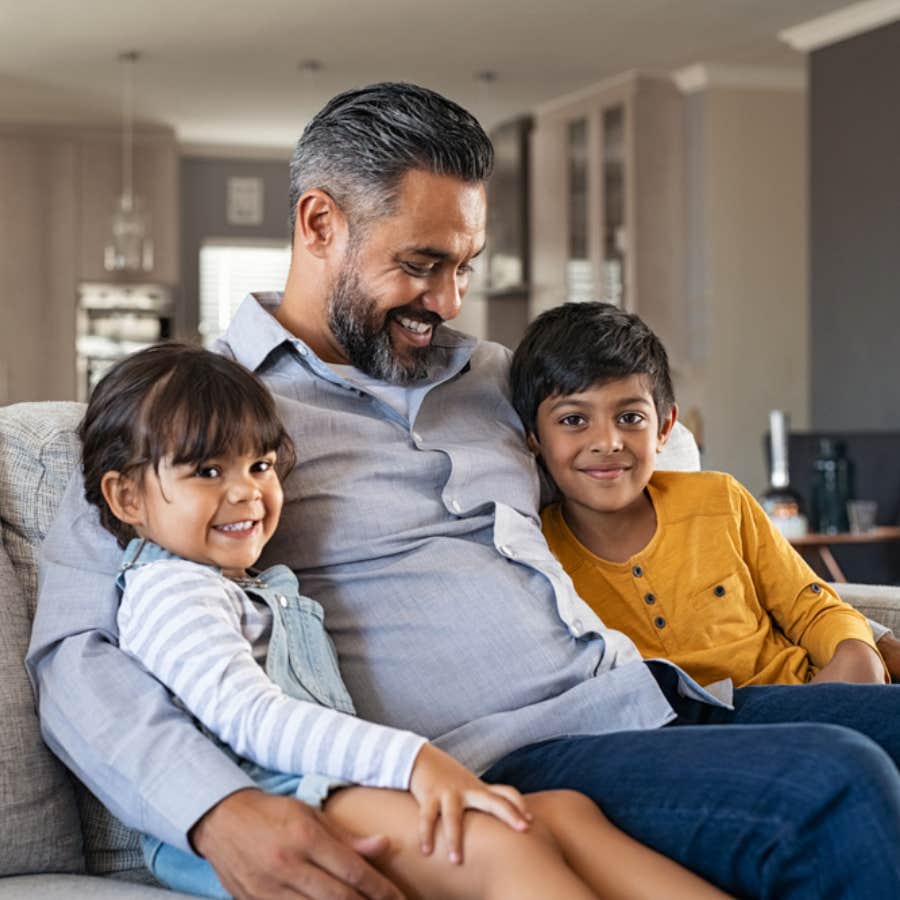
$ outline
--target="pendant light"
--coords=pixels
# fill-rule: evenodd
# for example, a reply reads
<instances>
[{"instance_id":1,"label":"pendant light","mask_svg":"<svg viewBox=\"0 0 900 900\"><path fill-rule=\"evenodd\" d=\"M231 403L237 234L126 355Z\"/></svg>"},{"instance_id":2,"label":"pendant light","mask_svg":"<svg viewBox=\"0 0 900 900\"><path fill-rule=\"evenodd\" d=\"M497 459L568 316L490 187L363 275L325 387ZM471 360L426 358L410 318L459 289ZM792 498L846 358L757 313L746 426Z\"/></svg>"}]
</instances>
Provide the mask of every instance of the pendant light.
<instances>
[{"instance_id":1,"label":"pendant light","mask_svg":"<svg viewBox=\"0 0 900 900\"><path fill-rule=\"evenodd\" d=\"M104 261L105 270L113 272L133 272L150 271L153 267L153 243L149 235L149 217L143 212L141 199L134 194L133 183L134 89L134 68L140 56L136 50L119 53L118 60L122 68L122 138L121 143L122 165L122 189L112 221L111 241L105 246Z\"/></svg>"}]
</instances>

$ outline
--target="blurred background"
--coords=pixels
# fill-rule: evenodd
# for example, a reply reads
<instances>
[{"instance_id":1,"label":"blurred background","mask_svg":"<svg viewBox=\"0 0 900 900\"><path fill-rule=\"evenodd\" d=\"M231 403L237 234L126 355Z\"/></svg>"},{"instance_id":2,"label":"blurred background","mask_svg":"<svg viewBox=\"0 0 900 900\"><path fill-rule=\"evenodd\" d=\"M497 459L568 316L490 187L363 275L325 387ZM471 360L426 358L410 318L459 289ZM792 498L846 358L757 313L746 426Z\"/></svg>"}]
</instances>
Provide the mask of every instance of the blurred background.
<instances>
[{"instance_id":1,"label":"blurred background","mask_svg":"<svg viewBox=\"0 0 900 900\"><path fill-rule=\"evenodd\" d=\"M896 525L900 511L900 366L900 1L891 0L567 0L531 6L509 0L424 4L419 0L258 0L250 5L191 0L122 3L109 0L0 0L0 402L82 398L113 357L160 337L214 340L247 290L281 288L288 263L287 169L291 148L309 118L333 93L386 78L418 82L445 93L477 114L496 142L499 165L491 182L488 248L457 326L512 347L536 313L567 299L604 298L642 314L668 343L683 418L702 444L705 468L726 469L761 494L768 480L764 443L770 409L787 410L797 433L894 436L878 460L893 459L878 518ZM876 487L886 479L868 467Z\"/></svg>"}]
</instances>

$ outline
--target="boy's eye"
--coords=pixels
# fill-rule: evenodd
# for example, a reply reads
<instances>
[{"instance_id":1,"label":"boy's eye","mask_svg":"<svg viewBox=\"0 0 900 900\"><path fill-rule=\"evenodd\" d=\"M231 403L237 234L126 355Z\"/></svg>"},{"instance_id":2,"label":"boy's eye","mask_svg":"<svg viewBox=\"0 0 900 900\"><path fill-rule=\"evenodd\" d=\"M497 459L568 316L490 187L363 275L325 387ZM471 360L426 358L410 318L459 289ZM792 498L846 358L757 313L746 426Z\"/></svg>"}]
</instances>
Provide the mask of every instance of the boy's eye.
<instances>
[{"instance_id":1,"label":"boy's eye","mask_svg":"<svg viewBox=\"0 0 900 900\"><path fill-rule=\"evenodd\" d=\"M619 419L620 423L627 425L637 425L642 423L646 419L641 413L633 412L627 412L620 415Z\"/></svg>"},{"instance_id":2,"label":"boy's eye","mask_svg":"<svg viewBox=\"0 0 900 900\"><path fill-rule=\"evenodd\" d=\"M585 418L579 414L569 414L560 419L560 424L569 427L577 427L585 424L586 422Z\"/></svg>"}]
</instances>

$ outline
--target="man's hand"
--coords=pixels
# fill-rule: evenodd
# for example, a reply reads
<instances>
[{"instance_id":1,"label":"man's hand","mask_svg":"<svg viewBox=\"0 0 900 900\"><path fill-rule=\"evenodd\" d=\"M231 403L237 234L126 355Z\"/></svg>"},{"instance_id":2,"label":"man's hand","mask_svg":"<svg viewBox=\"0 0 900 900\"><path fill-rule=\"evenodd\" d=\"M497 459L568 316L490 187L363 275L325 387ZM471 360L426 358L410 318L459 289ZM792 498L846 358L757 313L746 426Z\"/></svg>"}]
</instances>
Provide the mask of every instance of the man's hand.
<instances>
[{"instance_id":1,"label":"man's hand","mask_svg":"<svg viewBox=\"0 0 900 900\"><path fill-rule=\"evenodd\" d=\"M862 641L854 639L847 639L839 643L830 662L820 670L810 683L835 682L864 683L885 684L885 669L881 660L871 647Z\"/></svg>"},{"instance_id":2,"label":"man's hand","mask_svg":"<svg viewBox=\"0 0 900 900\"><path fill-rule=\"evenodd\" d=\"M190 839L196 851L212 865L224 887L238 900L263 900L267 898L304 898L310 900L402 900L401 892L362 858L378 856L388 847L385 837L356 837L327 822L320 812L294 798L270 795L255 789L244 789L228 796L211 809L192 829Z\"/></svg>"},{"instance_id":3,"label":"man's hand","mask_svg":"<svg viewBox=\"0 0 900 900\"><path fill-rule=\"evenodd\" d=\"M422 852L427 855L433 851L435 826L440 815L451 862L462 863L462 820L465 809L477 809L495 816L517 831L526 831L532 818L520 793L511 787L503 785L488 785L447 754L430 744L425 744L419 752L412 771L409 790L420 807L419 836Z\"/></svg>"},{"instance_id":4,"label":"man's hand","mask_svg":"<svg viewBox=\"0 0 900 900\"><path fill-rule=\"evenodd\" d=\"M895 683L900 682L900 641L892 633L888 632L881 639L877 641L876 645L884 660L892 679Z\"/></svg>"}]
</instances>

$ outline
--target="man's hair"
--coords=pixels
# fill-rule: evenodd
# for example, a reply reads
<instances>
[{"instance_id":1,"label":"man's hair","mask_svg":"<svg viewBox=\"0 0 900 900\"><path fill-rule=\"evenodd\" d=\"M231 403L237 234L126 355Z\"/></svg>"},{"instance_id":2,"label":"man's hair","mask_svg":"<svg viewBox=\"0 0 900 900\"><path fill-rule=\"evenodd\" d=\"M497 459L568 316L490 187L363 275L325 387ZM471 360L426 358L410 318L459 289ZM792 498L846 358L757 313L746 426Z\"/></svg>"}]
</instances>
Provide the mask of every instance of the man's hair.
<instances>
[{"instance_id":1,"label":"man's hair","mask_svg":"<svg viewBox=\"0 0 900 900\"><path fill-rule=\"evenodd\" d=\"M98 507L101 523L123 546L135 536L132 528L115 517L102 494L101 484L104 473L114 470L140 484L148 466L157 471L161 462L170 457L173 464L194 464L233 453L276 453L279 475L285 475L296 462L294 446L281 421L270 392L254 374L235 361L190 344L171 342L154 345L119 361L104 375L92 394L78 432L82 447L82 467L86 500Z\"/></svg>"},{"instance_id":2,"label":"man's hair","mask_svg":"<svg viewBox=\"0 0 900 900\"><path fill-rule=\"evenodd\" d=\"M566 303L542 314L531 323L513 356L511 367L512 400L528 434L536 434L537 407L547 398L578 393L603 382L639 374L647 379L660 422L669 414L675 402L667 355L662 342L638 316L624 311L608 303L591 302L587 303Z\"/></svg>"},{"instance_id":3,"label":"man's hair","mask_svg":"<svg viewBox=\"0 0 900 900\"><path fill-rule=\"evenodd\" d=\"M417 170L454 177L470 183L487 180L493 168L493 148L490 140L476 119L462 107L431 90L413 84L385 82L338 94L309 122L296 145L290 168L290 225L293 234L298 200L303 193L316 187L327 192L347 216L352 227L361 227L394 210L398 183L408 171Z\"/></svg>"}]
</instances>

